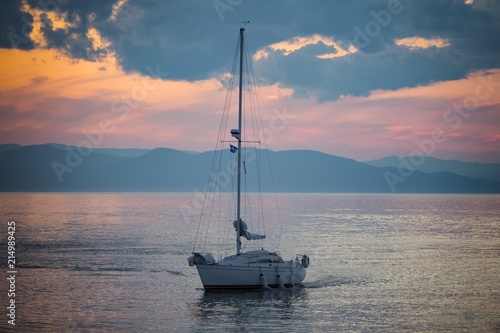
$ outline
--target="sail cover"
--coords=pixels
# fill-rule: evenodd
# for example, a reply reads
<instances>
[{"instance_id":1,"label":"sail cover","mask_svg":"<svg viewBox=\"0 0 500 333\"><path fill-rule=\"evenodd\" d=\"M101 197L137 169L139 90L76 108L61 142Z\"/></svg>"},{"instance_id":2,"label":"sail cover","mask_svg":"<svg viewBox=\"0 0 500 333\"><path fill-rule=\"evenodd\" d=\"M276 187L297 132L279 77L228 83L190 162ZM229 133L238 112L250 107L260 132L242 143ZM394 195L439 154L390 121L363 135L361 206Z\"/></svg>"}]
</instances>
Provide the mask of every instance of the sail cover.
<instances>
[{"instance_id":1,"label":"sail cover","mask_svg":"<svg viewBox=\"0 0 500 333\"><path fill-rule=\"evenodd\" d=\"M242 220L240 218L239 222L240 226L240 235L248 240L256 240L265 238L267 236L258 234L248 232L248 227L246 223ZM236 220L233 223L236 232L238 229L238 223Z\"/></svg>"}]
</instances>

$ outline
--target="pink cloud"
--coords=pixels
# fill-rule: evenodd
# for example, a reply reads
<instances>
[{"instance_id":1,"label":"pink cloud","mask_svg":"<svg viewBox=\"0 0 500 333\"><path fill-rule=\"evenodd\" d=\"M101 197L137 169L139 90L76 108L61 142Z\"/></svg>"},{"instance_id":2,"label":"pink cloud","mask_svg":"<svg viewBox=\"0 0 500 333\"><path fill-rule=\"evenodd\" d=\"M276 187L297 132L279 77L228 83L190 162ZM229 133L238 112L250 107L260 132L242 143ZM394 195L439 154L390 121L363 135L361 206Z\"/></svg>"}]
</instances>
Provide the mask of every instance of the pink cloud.
<instances>
[{"instance_id":1,"label":"pink cloud","mask_svg":"<svg viewBox=\"0 0 500 333\"><path fill-rule=\"evenodd\" d=\"M0 57L5 65L0 70L3 79L0 85L0 118L2 125L0 132L0 142L26 144L53 142L75 145L85 138L83 132L99 128L100 121L109 120L113 125L113 131L107 134L100 147L129 147L144 148L167 147L178 149L204 151L214 148L226 93L218 79L193 82L156 79L122 72L110 58L107 63L72 62L52 51L34 51L0 50ZM387 91L375 91L368 97L343 96L337 101L319 103L314 98L302 99L292 98L292 89L276 85L259 87L258 95L264 128L275 129L268 143L272 150L298 149L312 149L360 160L367 160L392 155L408 155L418 147L414 141L430 139L434 130L441 129L448 138L437 145L433 156L440 157L500 162L500 143L498 131L500 124L500 69L471 74L467 79L435 83L429 86Z\"/></svg>"}]
</instances>

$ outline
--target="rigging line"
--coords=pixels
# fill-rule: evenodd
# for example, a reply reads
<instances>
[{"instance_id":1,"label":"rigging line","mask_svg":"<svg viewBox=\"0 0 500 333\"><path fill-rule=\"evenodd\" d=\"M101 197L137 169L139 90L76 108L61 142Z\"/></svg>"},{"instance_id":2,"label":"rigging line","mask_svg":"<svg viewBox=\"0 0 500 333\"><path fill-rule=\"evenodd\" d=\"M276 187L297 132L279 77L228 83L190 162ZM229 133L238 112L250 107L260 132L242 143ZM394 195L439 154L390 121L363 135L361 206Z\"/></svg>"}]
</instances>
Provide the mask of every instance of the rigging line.
<instances>
[{"instance_id":1,"label":"rigging line","mask_svg":"<svg viewBox=\"0 0 500 333\"><path fill-rule=\"evenodd\" d=\"M225 201L226 205L225 210L225 215L223 227L223 232L224 240L221 245L224 251L224 256L227 256L230 249L232 250L232 245L230 248L229 246L232 242L234 234L233 233L233 224L232 224L235 219L235 208L236 196L235 192L236 182L234 177L231 177L230 182L230 187L228 191L224 193Z\"/></svg>"},{"instance_id":2,"label":"rigging line","mask_svg":"<svg viewBox=\"0 0 500 333\"><path fill-rule=\"evenodd\" d=\"M239 35L236 45L231 73L227 90L226 98L224 106L223 117L221 120L221 124L218 135L217 144L219 149L220 155L217 174L220 174L222 167L222 163L223 153L225 150L224 144L227 133L227 129L228 125L229 117L232 101L232 94L235 87L235 83L239 52ZM221 200L223 188L219 188L220 195L218 200ZM219 218L219 231L220 229L220 225L223 221ZM228 225L224 222L224 226ZM223 242L219 242L220 244ZM220 246L219 251L220 253Z\"/></svg>"},{"instance_id":3,"label":"rigging line","mask_svg":"<svg viewBox=\"0 0 500 333\"><path fill-rule=\"evenodd\" d=\"M224 127L221 126L219 129L219 133L217 143L221 142L221 136L224 137L227 133L227 125L229 117L229 111L231 106L232 98L232 94L235 87L235 80L237 69L239 50L240 37L239 35L235 49L232 68L228 86L227 89L225 102L224 107L223 117L221 120L221 125L224 119Z\"/></svg>"},{"instance_id":4,"label":"rigging line","mask_svg":"<svg viewBox=\"0 0 500 333\"><path fill-rule=\"evenodd\" d=\"M279 249L282 231L283 225L281 215L279 208L274 177L274 173L273 175L269 154L270 155L268 146L264 135L257 140L262 144L265 151L268 168L270 173L272 190L274 194L274 199L277 212L280 229L279 237L278 242L278 249ZM260 123L260 128L264 129L262 116L262 112L261 112L258 94L254 94L256 102L255 104L258 115L258 119ZM252 64L250 61L249 68L249 77L254 77ZM256 89L255 81L253 81L253 85ZM264 134L264 132L261 133Z\"/></svg>"},{"instance_id":5,"label":"rigging line","mask_svg":"<svg viewBox=\"0 0 500 333\"><path fill-rule=\"evenodd\" d=\"M244 205L245 213L245 221L251 230L252 229L254 225L253 208L252 210L251 196L249 184L248 179L250 176L246 174L244 175L245 195L245 207ZM245 247L249 244L257 244L257 242L251 242L245 241Z\"/></svg>"},{"instance_id":6,"label":"rigging line","mask_svg":"<svg viewBox=\"0 0 500 333\"><path fill-rule=\"evenodd\" d=\"M220 140L227 128L228 117L229 109L231 103L232 95L231 93L233 89L234 85L234 80L236 68L236 61L238 54L238 49L239 39L238 41L233 61L232 75L231 73L228 84L223 112L220 123L219 127L219 131L214 151L214 153L211 165L211 171L215 170L215 165L217 158L217 152L221 147ZM203 219L205 213L209 190L208 186L205 192L201 210L199 217L198 226L196 230L195 239L193 246L193 252L195 251L200 235L200 231L202 231ZM207 179L207 185L209 184L211 175L209 172ZM208 223L206 227L207 227L207 232L204 234L208 234L209 227L210 223Z\"/></svg>"},{"instance_id":7,"label":"rigging line","mask_svg":"<svg viewBox=\"0 0 500 333\"><path fill-rule=\"evenodd\" d=\"M239 38L235 50L233 59L233 63L227 87L225 100L224 103L223 113L221 119L219 130L216 143L216 149L223 149L222 140L223 142L227 132L227 126L229 118L229 112L231 108L232 99L232 95L235 85L235 78L236 74L237 62L239 51L238 43L239 45Z\"/></svg>"},{"instance_id":8,"label":"rigging line","mask_svg":"<svg viewBox=\"0 0 500 333\"><path fill-rule=\"evenodd\" d=\"M217 202L218 204L218 242L217 253L220 254L221 252L221 248L224 238L224 234L222 231L227 224L222 222L226 220L222 218L222 187L220 187L217 192L218 196ZM223 154L224 150L220 150L220 154L219 169L220 171L221 169Z\"/></svg>"},{"instance_id":9,"label":"rigging line","mask_svg":"<svg viewBox=\"0 0 500 333\"><path fill-rule=\"evenodd\" d=\"M261 207L260 211L260 215L258 227L259 233L262 227L263 234L266 234L266 230L264 206L263 201L263 188L262 190L263 181L262 174L263 170L261 164L261 157L260 144L259 148L255 147L255 161L257 172L258 195L259 205ZM252 112L256 116L252 118L255 120L253 125L256 131L258 127L256 123L257 114L255 114L255 107ZM265 242L263 239L263 243Z\"/></svg>"},{"instance_id":10,"label":"rigging line","mask_svg":"<svg viewBox=\"0 0 500 333\"><path fill-rule=\"evenodd\" d=\"M220 252L221 242L222 241L221 237L221 225L222 225L220 221L222 220L221 211L221 194L220 190L217 194L217 220L219 221L217 231L217 245L218 243L217 250L217 254L221 253Z\"/></svg>"},{"instance_id":11,"label":"rigging line","mask_svg":"<svg viewBox=\"0 0 500 333\"><path fill-rule=\"evenodd\" d=\"M211 167L211 172L215 170L215 165L217 158L217 151L221 149L222 144L220 142L224 135L227 129L228 117L231 102L232 98L232 91L234 87L234 81L238 56L239 52L239 37L238 40L233 60L232 72L229 78L223 111L219 127L219 131L214 151ZM195 251L200 235L200 231L202 231L202 226L204 221L203 217L204 217L206 211L206 207L209 191L208 185L210 182L211 173L209 173L207 180L207 187L205 192L198 225L196 232L195 239L193 246L193 252ZM207 230L205 233L207 236L208 232L210 223L210 218L208 223L206 223ZM206 244L206 236L205 238L205 242L204 247Z\"/></svg>"},{"instance_id":12,"label":"rigging line","mask_svg":"<svg viewBox=\"0 0 500 333\"><path fill-rule=\"evenodd\" d=\"M212 189L210 176L212 175L214 170L220 169L220 157L221 155L219 150L214 151L213 165L209 174L209 178L206 185L205 194L206 202L203 207L204 211L208 211L207 216L205 220L206 229L204 233L205 235L203 244L203 248L206 248L207 240L212 220L213 212L213 207L215 202L216 196L215 189L216 188Z\"/></svg>"},{"instance_id":13,"label":"rigging line","mask_svg":"<svg viewBox=\"0 0 500 333\"><path fill-rule=\"evenodd\" d=\"M260 149L258 152L256 148L256 162L258 173L258 184L259 196L258 194L259 206L261 207L260 212L260 217L258 227L259 234L260 232L260 228L262 225L263 234L266 234L265 222L264 214L265 216L264 209L262 190L262 184L261 169L260 162L261 164L260 153ZM263 242L264 244L264 239Z\"/></svg>"},{"instance_id":14,"label":"rigging line","mask_svg":"<svg viewBox=\"0 0 500 333\"><path fill-rule=\"evenodd\" d=\"M269 150L266 148L264 152L267 156L268 166L270 174L272 189L274 196L274 198L276 210L278 217L278 221L280 229L279 235L278 238L278 244L277 246L279 250L280 245L281 237L283 229L283 225L277 197L274 176L271 165L269 155Z\"/></svg>"},{"instance_id":15,"label":"rigging line","mask_svg":"<svg viewBox=\"0 0 500 333\"><path fill-rule=\"evenodd\" d=\"M252 63L251 58L249 52L249 48L247 45L247 40L245 40L245 69L247 74L246 79L248 95L249 105L251 114L252 128L255 140L256 129L255 124L255 119L254 115L255 115L254 97L256 94L256 87L252 67Z\"/></svg>"},{"instance_id":16,"label":"rigging line","mask_svg":"<svg viewBox=\"0 0 500 333\"><path fill-rule=\"evenodd\" d=\"M247 53L245 65L247 76L247 85L249 93L249 100L252 124L252 128L255 142L256 140L259 145L260 143L259 130L264 136L262 118L260 110L260 105L258 101L257 86L254 78L253 67L248 54L249 47L244 47ZM258 226L260 232L261 224L265 235L265 230L262 188L260 149L255 148L256 152L256 159L258 183L258 194L261 215ZM265 139L263 139L263 140L265 144Z\"/></svg>"},{"instance_id":17,"label":"rigging line","mask_svg":"<svg viewBox=\"0 0 500 333\"><path fill-rule=\"evenodd\" d=\"M211 196L212 198L209 209L210 209L209 214L209 221L207 224L207 232L205 233L205 237L204 246L206 246L208 238L209 232L209 227L208 227L211 223L213 214L214 206L216 199L217 193L221 191L220 186L215 183L209 183L207 186L207 191L208 191L212 190L209 188L213 188L213 192ZM222 166L222 150L218 150L219 162L218 160L217 167L218 165L217 171L215 174L219 174ZM212 170L211 175L211 176L214 174ZM219 222L220 224L220 219Z\"/></svg>"},{"instance_id":18,"label":"rigging line","mask_svg":"<svg viewBox=\"0 0 500 333\"><path fill-rule=\"evenodd\" d=\"M235 178L231 176L231 190L227 195L229 196L229 200L227 200L226 219L226 221L235 221L236 219L235 205L234 204L236 201L236 193L235 189L236 185ZM228 247L227 246L227 242L228 244L230 238L232 239L233 236L232 231L232 223L226 223L225 226L225 241L224 243L226 244L225 251L225 256L227 256Z\"/></svg>"},{"instance_id":19,"label":"rigging line","mask_svg":"<svg viewBox=\"0 0 500 333\"><path fill-rule=\"evenodd\" d=\"M246 99L245 108L250 110L246 114L250 113L250 124L252 132L253 140L256 145L251 148L255 150L257 168L258 202L259 213L257 217L257 228L259 232L263 228L265 235L265 229L263 205L262 185L261 166L259 150L256 146L260 143L259 136L259 132L264 126L258 126L258 120L259 118L256 109L258 109L258 102L256 102L257 90L256 84L254 78L252 66L248 52L249 48L246 44L246 39L245 41L245 71L247 74L245 79L246 87L247 87L245 97ZM266 240L261 240L261 244ZM257 105L257 108L254 106Z\"/></svg>"},{"instance_id":20,"label":"rigging line","mask_svg":"<svg viewBox=\"0 0 500 333\"><path fill-rule=\"evenodd\" d=\"M247 77L247 84L248 90L250 111L251 113L252 128L254 139L255 141L258 136L258 126L256 126L257 116L255 112L255 98L257 94L257 89L254 78L252 67L252 63L250 57L247 52L246 62L245 65L246 65ZM248 46L246 49L248 53Z\"/></svg>"}]
</instances>

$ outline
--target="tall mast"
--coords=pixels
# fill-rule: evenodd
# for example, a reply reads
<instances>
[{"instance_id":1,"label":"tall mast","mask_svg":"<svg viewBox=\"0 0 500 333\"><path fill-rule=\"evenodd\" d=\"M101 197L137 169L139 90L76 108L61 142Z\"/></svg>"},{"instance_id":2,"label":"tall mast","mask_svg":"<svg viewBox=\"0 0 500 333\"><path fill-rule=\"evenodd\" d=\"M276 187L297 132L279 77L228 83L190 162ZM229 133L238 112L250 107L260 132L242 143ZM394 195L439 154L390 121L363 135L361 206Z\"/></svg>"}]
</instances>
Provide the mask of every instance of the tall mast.
<instances>
[{"instance_id":1,"label":"tall mast","mask_svg":"<svg viewBox=\"0 0 500 333\"><path fill-rule=\"evenodd\" d=\"M244 56L243 52L244 40L244 34L245 28L241 26L240 31L240 59L239 82L239 102L238 125L239 136L238 139L238 147L237 154L238 152L237 181L237 236L236 240L237 252L238 256L241 252L240 232L241 210L241 152L242 130L242 101L243 79L243 60Z\"/></svg>"}]
</instances>

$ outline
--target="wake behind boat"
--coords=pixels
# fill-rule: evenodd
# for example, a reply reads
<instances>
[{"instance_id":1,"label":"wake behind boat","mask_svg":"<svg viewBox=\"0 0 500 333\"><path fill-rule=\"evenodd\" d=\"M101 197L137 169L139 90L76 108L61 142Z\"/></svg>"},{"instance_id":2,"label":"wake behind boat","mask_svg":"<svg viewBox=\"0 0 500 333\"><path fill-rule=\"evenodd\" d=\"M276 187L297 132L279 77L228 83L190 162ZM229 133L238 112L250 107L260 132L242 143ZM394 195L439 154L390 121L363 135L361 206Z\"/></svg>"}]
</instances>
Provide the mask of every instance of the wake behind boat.
<instances>
[{"instance_id":1,"label":"wake behind boat","mask_svg":"<svg viewBox=\"0 0 500 333\"><path fill-rule=\"evenodd\" d=\"M235 56L235 63L239 61L238 128L230 131L233 142L225 140L222 133L226 128L229 111L224 111L220 129L218 142L230 142L238 145L230 145L229 154L237 153L236 169L232 172L227 172L229 161L224 169L225 175L234 173L236 185L236 197L234 201L230 199L230 203L234 204L232 224L236 233L236 253L225 257L217 261L212 254L196 250L197 242L193 249L192 256L188 258L189 265L196 267L205 290L222 289L239 289L282 288L293 287L300 284L305 278L310 259L305 255L298 255L292 260L285 261L277 252L268 251L263 248L247 251L242 251L242 237L249 241L261 241L266 238L265 234L248 232L248 226L242 218L243 212L247 213L247 218L254 217L246 210L242 211L242 177L247 176L247 164L242 160L243 150L243 144L261 144L262 140L258 139L254 130L252 139L246 139L243 132L244 128L243 105L243 71L245 62L249 57L245 57L244 26L239 31L238 47ZM221 186L207 186L207 190L200 220L200 225L203 221L205 216L212 212L214 207L221 203L214 204L218 196L210 192L211 188L221 190ZM218 165L219 172L222 165L222 157L214 156L210 178L219 179L214 170ZM230 95L236 74L236 66L233 66L233 71L228 89L228 97ZM215 149L215 155L221 153L223 149ZM226 98L226 104L230 105L231 97ZM200 233L197 232L197 240ZM251 112L254 116L256 112ZM255 178L260 181L260 177ZM209 223L212 218L208 218Z\"/></svg>"}]
</instances>

